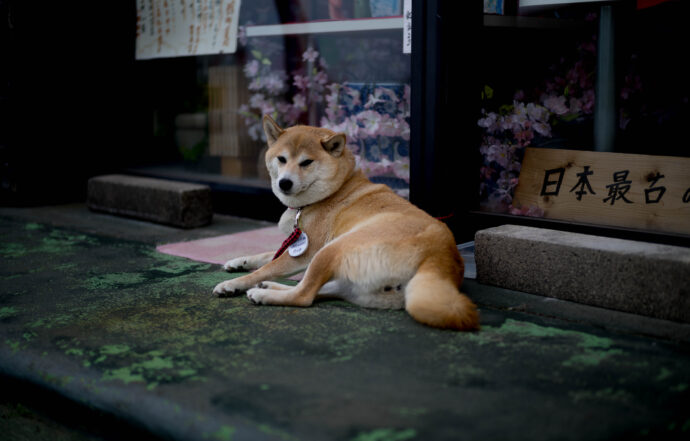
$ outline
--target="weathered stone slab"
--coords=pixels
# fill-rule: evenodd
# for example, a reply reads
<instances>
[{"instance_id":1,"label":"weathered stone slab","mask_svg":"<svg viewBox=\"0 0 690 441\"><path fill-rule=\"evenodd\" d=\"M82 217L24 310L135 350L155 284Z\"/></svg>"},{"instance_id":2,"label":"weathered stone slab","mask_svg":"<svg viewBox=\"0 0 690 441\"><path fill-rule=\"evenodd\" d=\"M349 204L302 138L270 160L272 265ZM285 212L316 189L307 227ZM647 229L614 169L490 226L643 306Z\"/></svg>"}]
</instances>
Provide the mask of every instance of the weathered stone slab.
<instances>
[{"instance_id":1,"label":"weathered stone slab","mask_svg":"<svg viewBox=\"0 0 690 441\"><path fill-rule=\"evenodd\" d=\"M160 179L122 175L104 175L89 179L87 205L91 210L126 216L183 228L192 228L202 226L211 222L213 213L210 188L208 186Z\"/></svg>"},{"instance_id":2,"label":"weathered stone slab","mask_svg":"<svg viewBox=\"0 0 690 441\"><path fill-rule=\"evenodd\" d=\"M513 225L504 226L478 231L475 237L475 255L478 282L526 292L653 317L683 322L690 322L690 249L685 248Z\"/></svg>"}]
</instances>

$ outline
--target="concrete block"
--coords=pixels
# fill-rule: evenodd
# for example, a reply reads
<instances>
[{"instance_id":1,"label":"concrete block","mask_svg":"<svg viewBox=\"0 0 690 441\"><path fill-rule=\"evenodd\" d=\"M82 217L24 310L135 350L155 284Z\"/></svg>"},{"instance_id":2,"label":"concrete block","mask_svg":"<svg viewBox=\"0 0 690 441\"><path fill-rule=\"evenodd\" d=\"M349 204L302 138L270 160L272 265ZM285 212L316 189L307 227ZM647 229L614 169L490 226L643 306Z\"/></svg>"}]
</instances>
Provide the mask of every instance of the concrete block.
<instances>
[{"instance_id":1,"label":"concrete block","mask_svg":"<svg viewBox=\"0 0 690 441\"><path fill-rule=\"evenodd\" d=\"M475 237L475 256L477 268L477 279L480 283L652 317L690 323L690 249L685 248L513 225L504 226L478 231Z\"/></svg>"},{"instance_id":2,"label":"concrete block","mask_svg":"<svg viewBox=\"0 0 690 441\"><path fill-rule=\"evenodd\" d=\"M91 178L88 183L88 191L87 204L91 210L126 216L183 228L192 228L202 226L211 222L213 213L211 201L211 192L209 186L160 179L122 175L106 175Z\"/></svg>"}]
</instances>

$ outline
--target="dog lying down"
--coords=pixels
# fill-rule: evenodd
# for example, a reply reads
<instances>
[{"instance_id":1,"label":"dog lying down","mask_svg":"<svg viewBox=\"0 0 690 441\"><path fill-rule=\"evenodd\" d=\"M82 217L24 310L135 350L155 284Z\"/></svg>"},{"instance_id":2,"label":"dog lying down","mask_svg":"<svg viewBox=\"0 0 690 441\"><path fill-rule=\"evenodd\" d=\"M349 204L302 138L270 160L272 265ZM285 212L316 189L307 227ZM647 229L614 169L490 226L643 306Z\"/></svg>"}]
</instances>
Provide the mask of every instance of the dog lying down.
<instances>
[{"instance_id":1,"label":"dog lying down","mask_svg":"<svg viewBox=\"0 0 690 441\"><path fill-rule=\"evenodd\" d=\"M263 125L269 146L265 159L271 178L273 192L287 208L279 222L279 228L289 236L279 251L232 259L223 266L228 272L257 270L246 275L220 283L213 290L217 296L227 296L245 293L254 304L310 306L317 297L336 297L365 307L405 309L415 320L430 326L463 330L479 329L478 313L474 304L458 290L462 280L464 266L451 231L442 223L397 195L384 185L371 183L363 173L355 168L355 158L346 146L345 134L308 126L296 126L283 130L268 116L264 116ZM270 281L305 271L304 278L294 287Z\"/></svg>"}]
</instances>

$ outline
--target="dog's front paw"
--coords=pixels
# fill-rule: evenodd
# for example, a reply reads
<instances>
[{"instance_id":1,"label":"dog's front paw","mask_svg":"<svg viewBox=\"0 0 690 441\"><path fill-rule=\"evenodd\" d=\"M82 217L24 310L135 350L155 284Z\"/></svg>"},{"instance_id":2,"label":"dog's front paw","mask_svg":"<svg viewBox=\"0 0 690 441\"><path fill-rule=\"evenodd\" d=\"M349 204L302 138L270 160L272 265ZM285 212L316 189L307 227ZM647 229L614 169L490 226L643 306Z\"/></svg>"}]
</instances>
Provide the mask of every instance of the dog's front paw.
<instances>
[{"instance_id":1,"label":"dog's front paw","mask_svg":"<svg viewBox=\"0 0 690 441\"><path fill-rule=\"evenodd\" d=\"M213 294L219 297L228 297L238 295L243 293L244 291L241 286L238 286L235 279L229 280L220 283L213 289Z\"/></svg>"},{"instance_id":2,"label":"dog's front paw","mask_svg":"<svg viewBox=\"0 0 690 441\"><path fill-rule=\"evenodd\" d=\"M248 265L249 261L248 257L238 257L240 258L235 258L228 261L223 265L224 270L230 272L242 272L250 270Z\"/></svg>"},{"instance_id":3,"label":"dog's front paw","mask_svg":"<svg viewBox=\"0 0 690 441\"><path fill-rule=\"evenodd\" d=\"M263 304L264 302L266 291L262 285L264 283L260 283L257 288L252 288L247 291L247 297L253 304L258 305Z\"/></svg>"}]
</instances>

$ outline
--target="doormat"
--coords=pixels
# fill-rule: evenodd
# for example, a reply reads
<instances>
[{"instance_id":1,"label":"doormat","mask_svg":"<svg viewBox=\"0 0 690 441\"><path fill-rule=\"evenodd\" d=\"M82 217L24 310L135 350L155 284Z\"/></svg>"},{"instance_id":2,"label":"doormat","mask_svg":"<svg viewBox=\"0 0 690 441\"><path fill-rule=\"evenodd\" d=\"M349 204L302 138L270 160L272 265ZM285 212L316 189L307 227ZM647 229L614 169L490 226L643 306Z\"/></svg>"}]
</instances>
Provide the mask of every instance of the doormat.
<instances>
[{"instance_id":1,"label":"doormat","mask_svg":"<svg viewBox=\"0 0 690 441\"><path fill-rule=\"evenodd\" d=\"M233 258L257 254L270 251L276 251L287 236L275 226L197 240L161 245L156 248L158 252L186 258L201 262L221 265Z\"/></svg>"}]
</instances>

